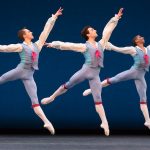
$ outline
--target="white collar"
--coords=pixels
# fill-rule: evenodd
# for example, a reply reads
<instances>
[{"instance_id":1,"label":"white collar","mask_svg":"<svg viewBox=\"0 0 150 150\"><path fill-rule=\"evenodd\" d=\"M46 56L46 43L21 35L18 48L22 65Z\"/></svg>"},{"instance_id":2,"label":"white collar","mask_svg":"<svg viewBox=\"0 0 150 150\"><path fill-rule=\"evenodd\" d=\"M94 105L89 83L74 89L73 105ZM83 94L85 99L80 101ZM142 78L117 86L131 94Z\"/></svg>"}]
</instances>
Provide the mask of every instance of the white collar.
<instances>
[{"instance_id":1,"label":"white collar","mask_svg":"<svg viewBox=\"0 0 150 150\"><path fill-rule=\"evenodd\" d=\"M135 47L143 51L139 46L137 46ZM146 51L146 55L147 53L147 49L148 48L144 47Z\"/></svg>"},{"instance_id":2,"label":"white collar","mask_svg":"<svg viewBox=\"0 0 150 150\"><path fill-rule=\"evenodd\" d=\"M95 41L95 45L92 43L88 41L86 41L94 47L96 46L98 49L98 42Z\"/></svg>"},{"instance_id":3,"label":"white collar","mask_svg":"<svg viewBox=\"0 0 150 150\"><path fill-rule=\"evenodd\" d=\"M28 46L34 44L32 42L29 44L28 45L25 41L22 43Z\"/></svg>"}]
</instances>

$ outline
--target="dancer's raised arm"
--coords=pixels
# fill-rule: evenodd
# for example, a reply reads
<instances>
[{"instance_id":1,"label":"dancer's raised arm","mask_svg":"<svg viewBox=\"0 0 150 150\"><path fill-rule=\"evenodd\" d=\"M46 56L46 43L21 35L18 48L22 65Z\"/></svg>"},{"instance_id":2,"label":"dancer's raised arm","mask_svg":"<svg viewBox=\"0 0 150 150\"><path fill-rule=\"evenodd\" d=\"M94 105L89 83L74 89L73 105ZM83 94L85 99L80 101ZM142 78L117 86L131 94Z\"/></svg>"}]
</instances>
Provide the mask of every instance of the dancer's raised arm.
<instances>
[{"instance_id":1,"label":"dancer's raised arm","mask_svg":"<svg viewBox=\"0 0 150 150\"><path fill-rule=\"evenodd\" d=\"M52 13L52 17L50 17L46 23L44 28L42 32L39 37L39 39L36 43L38 47L39 50L41 50L46 40L54 25L56 20L58 17L58 16L62 15L62 13L63 9L61 8L60 7L54 15Z\"/></svg>"},{"instance_id":2,"label":"dancer's raised arm","mask_svg":"<svg viewBox=\"0 0 150 150\"><path fill-rule=\"evenodd\" d=\"M102 40L101 38L100 42L104 49L106 44L109 40L111 35L117 24L119 19L120 19L123 14L123 8L121 8L118 13L119 14L114 15L116 16L110 19L110 20L106 25L103 31L102 36Z\"/></svg>"}]
</instances>

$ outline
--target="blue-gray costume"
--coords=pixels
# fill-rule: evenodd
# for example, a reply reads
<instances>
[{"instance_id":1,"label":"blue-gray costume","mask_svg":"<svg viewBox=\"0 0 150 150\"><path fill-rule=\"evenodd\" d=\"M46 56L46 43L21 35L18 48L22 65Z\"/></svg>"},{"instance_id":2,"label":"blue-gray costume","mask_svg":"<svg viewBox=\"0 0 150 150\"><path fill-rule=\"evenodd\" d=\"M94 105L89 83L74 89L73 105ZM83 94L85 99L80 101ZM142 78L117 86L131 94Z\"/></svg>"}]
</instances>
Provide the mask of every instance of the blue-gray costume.
<instances>
[{"instance_id":1,"label":"blue-gray costume","mask_svg":"<svg viewBox=\"0 0 150 150\"><path fill-rule=\"evenodd\" d=\"M148 46L147 49L147 54L143 54L145 53L137 47L135 47L136 53L137 54L133 56L134 62L133 66L128 70L120 73L115 76L111 78L108 78L107 80L108 84L113 84L118 82L123 81L134 79L138 94L139 94L140 99L140 103L142 104L146 103L147 99L146 93L147 87L146 80L145 82L145 77L144 77L146 72L149 71L150 61L150 49Z\"/></svg>"},{"instance_id":2,"label":"blue-gray costume","mask_svg":"<svg viewBox=\"0 0 150 150\"><path fill-rule=\"evenodd\" d=\"M101 94L101 90L102 88L100 83L101 83L99 75L101 67L103 67L103 60L104 56L103 53L103 49L99 41L98 44L98 48L93 47L89 42L86 42L86 51L83 53L85 58L85 62L82 68L72 76L69 80L69 81L64 84L64 88L69 89L76 85L77 84L87 79L89 80L89 84L92 91L92 93L94 100L95 104L100 104L102 103Z\"/></svg>"},{"instance_id":3,"label":"blue-gray costume","mask_svg":"<svg viewBox=\"0 0 150 150\"><path fill-rule=\"evenodd\" d=\"M86 44L78 43L63 42L59 41L54 41L50 44L51 46L51 47L62 50L70 50L83 53L83 54L85 58L85 62L82 68L72 76L68 82L64 84L64 88L69 89L76 85L77 84L87 79L89 80L89 83L92 90L92 94L96 105L102 103L101 94L101 83L99 75L101 67L103 67L103 57L104 59L103 53L104 49L103 49L106 45L111 35L117 24L119 19L118 15L115 15L115 17L111 18L109 22L106 25L103 31L102 35L102 39L98 42L97 42L95 46L92 46L87 40ZM55 95L58 96L58 95L63 93L63 87L59 87L57 92L57 89ZM48 99L42 100L46 102L49 101L49 97ZM96 35L96 30L93 29L93 31ZM95 45L95 41L93 41L94 43Z\"/></svg>"},{"instance_id":4,"label":"blue-gray costume","mask_svg":"<svg viewBox=\"0 0 150 150\"><path fill-rule=\"evenodd\" d=\"M31 98L33 108L34 107L39 106L39 104L37 94L37 87L33 77L35 70L38 70L38 65L39 53L41 50L48 36L54 25L57 18L55 15L52 15L52 17L50 17L46 23L42 32L39 37L38 41L37 41L34 43L31 42L28 46L27 43L23 42L22 44L16 44L4 45L0 45L0 52L18 52L20 56L21 60L20 64L14 69L4 74L0 77L0 84L2 84L6 82L15 80L20 79L21 79L30 98Z\"/></svg>"},{"instance_id":5,"label":"blue-gray costume","mask_svg":"<svg viewBox=\"0 0 150 150\"><path fill-rule=\"evenodd\" d=\"M32 106L34 107L39 105L37 94L37 87L33 77L35 70L38 70L38 65L39 51L36 44L32 43L32 48L33 46L34 51L28 46L26 44L22 43L22 47L23 47L22 51L20 52L19 53L21 60L20 64L14 69L4 74L0 77L0 84L6 83L6 82L15 80L20 79L21 79L29 96L30 97L32 102Z\"/></svg>"}]
</instances>

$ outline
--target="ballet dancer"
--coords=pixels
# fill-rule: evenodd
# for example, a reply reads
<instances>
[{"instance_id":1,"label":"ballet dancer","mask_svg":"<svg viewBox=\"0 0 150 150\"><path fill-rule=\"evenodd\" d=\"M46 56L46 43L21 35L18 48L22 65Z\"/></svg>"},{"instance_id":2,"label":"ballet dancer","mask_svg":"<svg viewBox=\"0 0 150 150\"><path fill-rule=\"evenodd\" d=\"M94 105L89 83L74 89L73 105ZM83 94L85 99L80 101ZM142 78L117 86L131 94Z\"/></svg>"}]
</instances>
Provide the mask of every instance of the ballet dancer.
<instances>
[{"instance_id":1,"label":"ballet dancer","mask_svg":"<svg viewBox=\"0 0 150 150\"><path fill-rule=\"evenodd\" d=\"M101 126L104 130L105 135L108 136L109 134L109 127L108 123L102 103L101 94L101 82L99 76L100 70L102 66L103 68L103 57L104 59L103 53L105 46L109 39L112 33L123 13L122 14L123 9L121 8L118 13L118 14L109 21L105 27L103 31L102 38L100 41L96 42L97 32L95 29L90 26L85 26L81 32L81 34L86 41L86 44L78 43L73 43L65 42L55 41L51 43L47 43L47 46L50 47L59 49L64 50L72 50L74 51L83 53L83 54L85 58L85 62L81 70L80 70L73 75L69 80L69 81L59 87L50 97L42 99L41 103L43 104L47 104L53 101L58 96L66 92L71 88L77 84L78 84L86 79L89 80L89 83L92 90L92 94L94 99L95 105L96 110L99 116L102 121Z\"/></svg>"},{"instance_id":2,"label":"ballet dancer","mask_svg":"<svg viewBox=\"0 0 150 150\"><path fill-rule=\"evenodd\" d=\"M63 9L61 7L55 14L50 17L46 23L44 28L42 32L39 37L38 41L37 41L34 43L32 43L32 41L34 38L34 37L31 31L26 28L24 28L18 31L18 37L24 42L22 43L6 45L0 45L0 52L18 52L20 56L21 60L21 61L18 66L14 69L10 71L9 71L1 76L0 77L0 84L3 84L9 81L13 81L19 79L21 79L30 98L32 103L32 107L35 113L41 118L44 123L44 127L48 129L52 135L53 133L54 135L55 131L54 128L50 121L47 118L44 113L39 104L37 93L37 87L33 77L34 72L37 70L38 70L38 62L39 54L49 34L53 27L58 16L62 15L62 13Z\"/></svg>"},{"instance_id":3,"label":"ballet dancer","mask_svg":"<svg viewBox=\"0 0 150 150\"><path fill-rule=\"evenodd\" d=\"M110 50L114 50L125 54L129 54L133 57L134 63L132 67L128 70L122 72L118 74L113 77L105 79L101 84L102 86L103 87L123 81L131 80L132 79L134 80L137 91L140 98L140 108L144 117L145 121L144 125L148 127L150 130L150 122L149 113L147 105L147 97L146 93L147 89L147 85L145 79L145 75L148 70L149 72L150 60L150 45L146 47L144 45L145 41L143 36L138 35L134 37L132 41L134 46L124 47L117 47L110 43L108 43L107 48ZM87 96L88 95L92 92L91 89L88 89L83 92L83 96Z\"/></svg>"}]
</instances>

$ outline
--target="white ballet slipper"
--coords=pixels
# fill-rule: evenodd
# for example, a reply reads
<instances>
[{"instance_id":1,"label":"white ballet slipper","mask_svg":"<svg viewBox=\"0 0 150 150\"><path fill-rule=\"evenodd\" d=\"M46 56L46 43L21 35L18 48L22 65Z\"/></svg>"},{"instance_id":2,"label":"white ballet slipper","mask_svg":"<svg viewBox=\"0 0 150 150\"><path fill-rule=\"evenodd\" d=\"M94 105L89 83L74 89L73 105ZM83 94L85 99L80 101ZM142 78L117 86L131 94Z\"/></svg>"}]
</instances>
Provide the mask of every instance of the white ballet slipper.
<instances>
[{"instance_id":1,"label":"white ballet slipper","mask_svg":"<svg viewBox=\"0 0 150 150\"><path fill-rule=\"evenodd\" d=\"M55 130L52 124L50 122L46 124L44 124L44 128L48 129L53 136L55 134Z\"/></svg>"},{"instance_id":2,"label":"white ballet slipper","mask_svg":"<svg viewBox=\"0 0 150 150\"><path fill-rule=\"evenodd\" d=\"M44 98L41 100L41 104L45 105L50 103L55 100L54 99L51 95L50 97Z\"/></svg>"},{"instance_id":3,"label":"white ballet slipper","mask_svg":"<svg viewBox=\"0 0 150 150\"><path fill-rule=\"evenodd\" d=\"M110 133L109 128L107 123L103 123L99 126L104 129L104 132L106 136L109 136Z\"/></svg>"},{"instance_id":4,"label":"white ballet slipper","mask_svg":"<svg viewBox=\"0 0 150 150\"><path fill-rule=\"evenodd\" d=\"M91 94L91 89L88 89L83 92L83 96L89 96L87 95Z\"/></svg>"},{"instance_id":5,"label":"white ballet slipper","mask_svg":"<svg viewBox=\"0 0 150 150\"><path fill-rule=\"evenodd\" d=\"M147 121L143 124L150 129L150 119L149 121Z\"/></svg>"}]
</instances>

